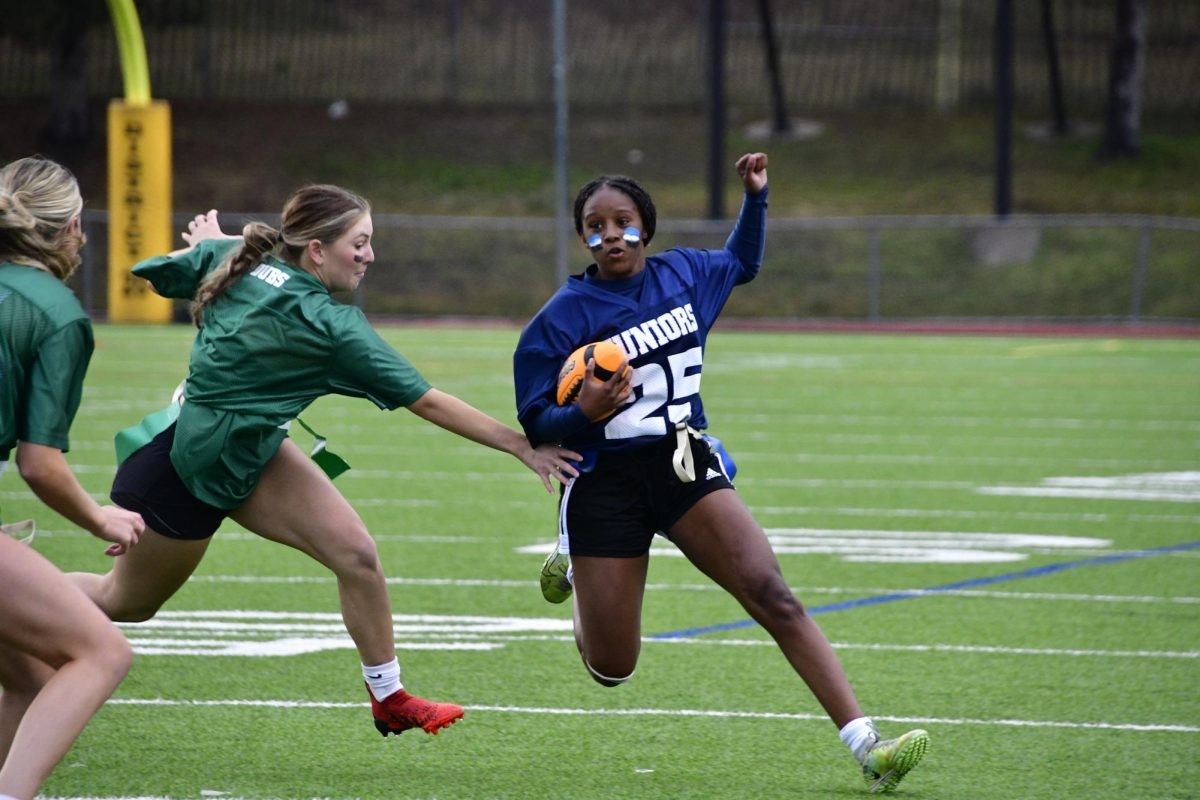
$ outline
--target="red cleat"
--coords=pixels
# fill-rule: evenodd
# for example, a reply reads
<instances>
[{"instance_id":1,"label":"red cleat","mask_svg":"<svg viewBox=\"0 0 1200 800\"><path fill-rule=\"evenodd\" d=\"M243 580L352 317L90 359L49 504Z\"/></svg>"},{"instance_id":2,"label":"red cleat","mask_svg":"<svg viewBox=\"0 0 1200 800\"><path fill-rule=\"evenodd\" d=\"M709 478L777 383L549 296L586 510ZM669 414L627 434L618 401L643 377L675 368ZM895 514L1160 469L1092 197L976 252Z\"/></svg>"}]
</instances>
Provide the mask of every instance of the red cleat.
<instances>
[{"instance_id":1,"label":"red cleat","mask_svg":"<svg viewBox=\"0 0 1200 800\"><path fill-rule=\"evenodd\" d=\"M464 709L456 704L432 702L412 695L402 689L379 701L371 694L371 708L377 730L385 737L389 734L397 735L416 726L428 733L436 735L440 729L446 728L464 716Z\"/></svg>"}]
</instances>

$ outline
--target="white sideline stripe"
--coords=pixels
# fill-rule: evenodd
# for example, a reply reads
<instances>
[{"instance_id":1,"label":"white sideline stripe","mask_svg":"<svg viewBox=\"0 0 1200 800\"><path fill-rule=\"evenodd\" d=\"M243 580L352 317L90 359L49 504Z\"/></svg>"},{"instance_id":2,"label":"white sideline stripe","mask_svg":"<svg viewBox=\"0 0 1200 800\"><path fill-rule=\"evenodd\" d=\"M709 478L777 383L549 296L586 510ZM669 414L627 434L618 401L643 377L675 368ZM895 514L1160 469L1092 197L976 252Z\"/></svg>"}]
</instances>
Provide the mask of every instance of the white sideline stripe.
<instances>
[{"instance_id":1,"label":"white sideline stripe","mask_svg":"<svg viewBox=\"0 0 1200 800\"><path fill-rule=\"evenodd\" d=\"M466 705L466 711L564 716L623 716L636 717L659 716L678 717L768 719L828 722L828 716L823 714L693 709L600 709ZM1024 720L881 716L873 716L877 720L909 724L929 724L1081 729L1098 729L1143 732L1200 732L1200 726L1151 723L1147 724L1037 720ZM107 705L195 707L253 707L307 709L362 709L366 703L274 700L172 700L161 698L112 698Z\"/></svg>"},{"instance_id":2,"label":"white sideline stripe","mask_svg":"<svg viewBox=\"0 0 1200 800\"><path fill-rule=\"evenodd\" d=\"M978 590L950 590L927 593L931 595L1022 600L1056 600L1113 603L1135 603L1200 604L1200 597L1184 596L1175 597L1144 595L1098 595L1077 593L1013 592ZM501 587L527 589L534 585L534 580L408 578L392 577L386 579L388 584L419 586ZM193 575L189 580L193 582L265 584L331 584L336 580L331 576L243 576ZM820 587L802 586L791 588L800 596L816 594L829 595L869 595L890 594L900 591L921 594L921 590L880 587ZM725 590L714 584L681 584L647 583L646 590L664 590L713 592ZM180 612L162 611L157 617L188 613L215 614L222 612Z\"/></svg>"}]
</instances>

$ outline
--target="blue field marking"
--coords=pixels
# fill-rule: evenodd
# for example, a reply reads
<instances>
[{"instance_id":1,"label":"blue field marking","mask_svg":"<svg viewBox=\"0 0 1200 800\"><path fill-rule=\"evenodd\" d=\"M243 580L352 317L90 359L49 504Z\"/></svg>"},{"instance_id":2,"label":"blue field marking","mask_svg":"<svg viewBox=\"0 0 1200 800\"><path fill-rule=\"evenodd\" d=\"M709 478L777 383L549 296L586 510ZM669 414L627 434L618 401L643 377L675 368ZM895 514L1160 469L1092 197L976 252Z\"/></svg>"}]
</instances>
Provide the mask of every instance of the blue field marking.
<instances>
[{"instance_id":1,"label":"blue field marking","mask_svg":"<svg viewBox=\"0 0 1200 800\"><path fill-rule=\"evenodd\" d=\"M886 603L1015 580L1038 577L1077 568L1114 563L1181 552L1200 548L1200 540L1180 544L1132 551L1035 567L1025 570L969 579L917 590L906 590L808 608L808 613L812 615ZM743 628L756 625L754 620L748 619L728 623L680 630L647 636L651 639L668 639L683 638Z\"/></svg>"}]
</instances>

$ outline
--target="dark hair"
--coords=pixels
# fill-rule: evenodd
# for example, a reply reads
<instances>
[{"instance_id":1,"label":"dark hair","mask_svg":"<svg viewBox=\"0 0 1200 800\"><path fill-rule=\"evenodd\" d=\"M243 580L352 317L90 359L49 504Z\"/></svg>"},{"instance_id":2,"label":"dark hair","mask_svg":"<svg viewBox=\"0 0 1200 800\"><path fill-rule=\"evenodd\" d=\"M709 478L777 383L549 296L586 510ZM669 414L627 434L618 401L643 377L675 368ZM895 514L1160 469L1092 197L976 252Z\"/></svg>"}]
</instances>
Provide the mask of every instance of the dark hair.
<instances>
[{"instance_id":1,"label":"dark hair","mask_svg":"<svg viewBox=\"0 0 1200 800\"><path fill-rule=\"evenodd\" d=\"M202 324L203 309L222 294L243 275L259 264L265 255L272 254L297 267L309 241L315 239L327 244L336 240L365 214L370 214L370 204L358 194L337 186L317 184L304 187L293 193L284 206L279 231L262 222L251 222L243 228L244 245L235 251L200 284L193 302L192 317L198 327Z\"/></svg>"},{"instance_id":2,"label":"dark hair","mask_svg":"<svg viewBox=\"0 0 1200 800\"><path fill-rule=\"evenodd\" d=\"M583 208L587 201L595 192L604 187L610 187L622 192L631 198L636 206L643 223L642 239L647 245L654 235L656 227L656 210L650 196L642 186L630 177L619 175L614 176L604 175L594 179L581 188L574 202L574 223L577 234L583 236Z\"/></svg>"}]
</instances>

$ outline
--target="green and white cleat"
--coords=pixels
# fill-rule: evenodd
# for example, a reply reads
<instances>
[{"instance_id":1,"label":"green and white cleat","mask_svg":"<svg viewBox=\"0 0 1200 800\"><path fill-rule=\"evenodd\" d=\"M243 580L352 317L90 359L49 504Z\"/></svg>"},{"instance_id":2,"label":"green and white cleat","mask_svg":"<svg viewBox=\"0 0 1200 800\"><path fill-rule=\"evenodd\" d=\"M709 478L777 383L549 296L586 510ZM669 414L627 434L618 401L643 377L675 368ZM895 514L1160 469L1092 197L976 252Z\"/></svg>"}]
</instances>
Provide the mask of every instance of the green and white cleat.
<instances>
[{"instance_id":1,"label":"green and white cleat","mask_svg":"<svg viewBox=\"0 0 1200 800\"><path fill-rule=\"evenodd\" d=\"M573 588L569 576L569 556L561 552L557 541L554 548L545 560L542 566L540 576L540 585L543 596L550 603L559 604L565 601L571 596Z\"/></svg>"},{"instance_id":2,"label":"green and white cleat","mask_svg":"<svg viewBox=\"0 0 1200 800\"><path fill-rule=\"evenodd\" d=\"M882 793L889 792L897 786L903 777L919 763L927 750L929 742L929 735L925 730L917 729L903 734L898 738L878 741L871 747L863 761L862 768L864 779L870 784L869 791L873 793Z\"/></svg>"}]
</instances>

